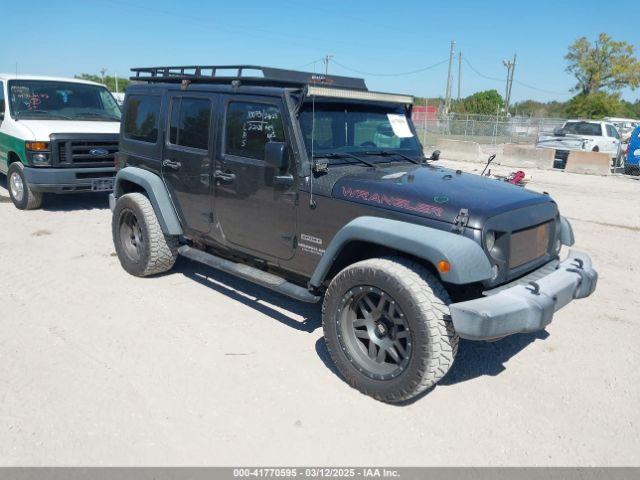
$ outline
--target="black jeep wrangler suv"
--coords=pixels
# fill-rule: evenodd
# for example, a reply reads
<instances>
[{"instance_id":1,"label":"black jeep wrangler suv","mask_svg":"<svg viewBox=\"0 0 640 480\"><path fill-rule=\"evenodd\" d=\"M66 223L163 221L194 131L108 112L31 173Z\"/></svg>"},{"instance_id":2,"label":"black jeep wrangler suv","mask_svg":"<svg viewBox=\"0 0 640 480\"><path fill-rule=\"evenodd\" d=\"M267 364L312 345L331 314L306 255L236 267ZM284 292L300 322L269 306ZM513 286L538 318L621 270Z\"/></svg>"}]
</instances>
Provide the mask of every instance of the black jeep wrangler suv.
<instances>
[{"instance_id":1,"label":"black jeep wrangler suv","mask_svg":"<svg viewBox=\"0 0 640 480\"><path fill-rule=\"evenodd\" d=\"M385 402L402 402L438 383L454 362L459 338L485 340L544 329L558 309L595 291L597 275L587 254L571 250L561 262L561 245L573 245L573 231L549 196L487 178L438 167L436 155L426 159L410 119L413 97L368 91L362 79L321 75L254 66L134 68L136 84L127 89L121 126L119 167L111 200L113 240L122 266L132 275L145 276L169 271L179 254L305 302L322 302L322 320L327 347L344 380L361 391Z\"/></svg>"}]
</instances>

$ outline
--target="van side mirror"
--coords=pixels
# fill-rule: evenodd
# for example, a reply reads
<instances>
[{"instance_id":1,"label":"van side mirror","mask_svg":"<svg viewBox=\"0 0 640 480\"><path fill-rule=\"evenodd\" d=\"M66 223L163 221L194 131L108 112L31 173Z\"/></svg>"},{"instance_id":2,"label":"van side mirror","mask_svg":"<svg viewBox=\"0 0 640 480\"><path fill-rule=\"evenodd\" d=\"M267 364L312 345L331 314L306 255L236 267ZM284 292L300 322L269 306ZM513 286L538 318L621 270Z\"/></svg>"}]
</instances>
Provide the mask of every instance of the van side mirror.
<instances>
[{"instance_id":1,"label":"van side mirror","mask_svg":"<svg viewBox=\"0 0 640 480\"><path fill-rule=\"evenodd\" d=\"M265 162L267 166L275 169L277 174L288 167L288 159L286 147L286 144L282 142L269 142L265 144Z\"/></svg>"},{"instance_id":2,"label":"van side mirror","mask_svg":"<svg viewBox=\"0 0 640 480\"><path fill-rule=\"evenodd\" d=\"M0 100L0 122L4 120L5 116L5 100Z\"/></svg>"}]
</instances>

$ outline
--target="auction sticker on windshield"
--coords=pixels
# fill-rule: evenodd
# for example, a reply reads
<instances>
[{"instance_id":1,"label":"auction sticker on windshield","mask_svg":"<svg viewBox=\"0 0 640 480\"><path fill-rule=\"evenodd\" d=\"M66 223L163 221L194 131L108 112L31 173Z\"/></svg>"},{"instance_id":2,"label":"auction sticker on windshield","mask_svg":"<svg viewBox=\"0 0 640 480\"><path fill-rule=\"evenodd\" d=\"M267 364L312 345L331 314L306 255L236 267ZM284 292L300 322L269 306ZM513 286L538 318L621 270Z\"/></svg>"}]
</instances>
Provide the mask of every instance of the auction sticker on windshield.
<instances>
[{"instance_id":1,"label":"auction sticker on windshield","mask_svg":"<svg viewBox=\"0 0 640 480\"><path fill-rule=\"evenodd\" d=\"M395 135L400 138L406 138L413 137L413 133L412 133L406 118L403 114L387 114L388 119Z\"/></svg>"}]
</instances>

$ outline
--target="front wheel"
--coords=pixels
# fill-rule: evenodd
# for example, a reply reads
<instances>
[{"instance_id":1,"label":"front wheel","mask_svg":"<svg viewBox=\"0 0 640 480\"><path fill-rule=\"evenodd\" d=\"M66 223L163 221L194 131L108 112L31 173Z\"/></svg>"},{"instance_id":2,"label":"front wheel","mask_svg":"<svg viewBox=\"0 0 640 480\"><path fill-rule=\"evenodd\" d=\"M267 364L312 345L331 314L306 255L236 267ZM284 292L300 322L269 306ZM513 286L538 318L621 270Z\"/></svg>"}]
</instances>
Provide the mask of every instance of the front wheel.
<instances>
[{"instance_id":1,"label":"front wheel","mask_svg":"<svg viewBox=\"0 0 640 480\"><path fill-rule=\"evenodd\" d=\"M333 279L326 293L322 309L324 334L327 347L335 364L346 381L354 388L381 401L396 403L411 399L434 385L447 373L455 358L458 342L449 314L450 297L438 279L420 264L398 257L369 259L352 265L344 269Z\"/></svg>"},{"instance_id":2,"label":"front wheel","mask_svg":"<svg viewBox=\"0 0 640 480\"><path fill-rule=\"evenodd\" d=\"M7 178L10 197L15 207L21 210L30 210L40 208L42 201L43 194L40 192L33 191L24 174L24 167L21 162L17 161L10 164L7 174Z\"/></svg>"},{"instance_id":3,"label":"front wheel","mask_svg":"<svg viewBox=\"0 0 640 480\"><path fill-rule=\"evenodd\" d=\"M165 272L172 268L177 258L178 238L173 236L165 235L162 230L154 210L148 198L141 193L130 193L122 196L118 199L113 213L112 224L112 232L114 244L120 263L127 272L135 276L143 277Z\"/></svg>"}]
</instances>

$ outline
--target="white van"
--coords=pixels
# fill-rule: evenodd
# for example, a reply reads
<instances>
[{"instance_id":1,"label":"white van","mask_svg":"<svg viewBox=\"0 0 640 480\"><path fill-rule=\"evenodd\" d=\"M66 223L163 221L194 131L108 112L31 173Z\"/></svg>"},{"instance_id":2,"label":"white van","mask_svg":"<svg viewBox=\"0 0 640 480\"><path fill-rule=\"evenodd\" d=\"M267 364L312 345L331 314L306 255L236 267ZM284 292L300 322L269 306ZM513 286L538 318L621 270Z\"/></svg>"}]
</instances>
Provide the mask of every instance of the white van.
<instances>
[{"instance_id":1,"label":"white van","mask_svg":"<svg viewBox=\"0 0 640 480\"><path fill-rule=\"evenodd\" d=\"M121 112L116 100L103 85L78 79L0 74L0 173L7 175L7 185L12 202L18 209L34 209L41 206L43 192L64 193L93 191L97 192L112 191Z\"/></svg>"}]
</instances>

